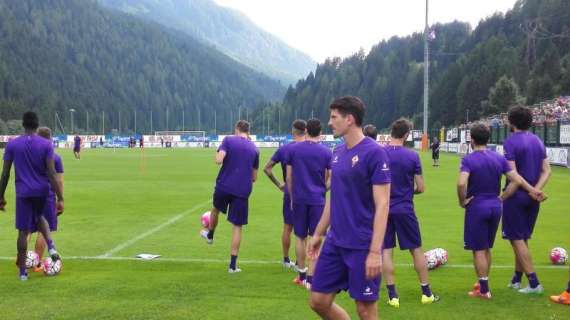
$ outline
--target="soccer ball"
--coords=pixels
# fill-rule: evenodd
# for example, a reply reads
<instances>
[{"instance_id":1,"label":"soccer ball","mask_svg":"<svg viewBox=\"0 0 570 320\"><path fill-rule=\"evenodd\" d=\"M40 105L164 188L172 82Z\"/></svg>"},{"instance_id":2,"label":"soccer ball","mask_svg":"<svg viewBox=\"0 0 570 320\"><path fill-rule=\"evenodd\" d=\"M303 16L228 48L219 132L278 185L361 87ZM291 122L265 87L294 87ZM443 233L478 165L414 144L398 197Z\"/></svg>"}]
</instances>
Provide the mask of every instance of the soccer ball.
<instances>
[{"instance_id":1,"label":"soccer ball","mask_svg":"<svg viewBox=\"0 0 570 320\"><path fill-rule=\"evenodd\" d=\"M62 268L62 263L61 259L59 259L54 262L51 258L52 257L48 257L46 258L45 258L42 264L42 268L45 275L48 276L54 276L60 273Z\"/></svg>"},{"instance_id":2,"label":"soccer ball","mask_svg":"<svg viewBox=\"0 0 570 320\"><path fill-rule=\"evenodd\" d=\"M438 262L436 257L434 253L433 255L433 252L429 251L425 253L425 255L427 266L429 270L432 270L438 267Z\"/></svg>"},{"instance_id":3,"label":"soccer ball","mask_svg":"<svg viewBox=\"0 0 570 320\"><path fill-rule=\"evenodd\" d=\"M27 251L27 253L25 263L26 268L30 269L36 266L40 263L40 258L38 254L34 251Z\"/></svg>"},{"instance_id":4,"label":"soccer ball","mask_svg":"<svg viewBox=\"0 0 570 320\"><path fill-rule=\"evenodd\" d=\"M210 211L206 211L201 217L201 223L204 228L208 228L210 223Z\"/></svg>"},{"instance_id":5,"label":"soccer ball","mask_svg":"<svg viewBox=\"0 0 570 320\"><path fill-rule=\"evenodd\" d=\"M448 261L448 254L446 250L442 248L437 248L435 249L434 249L437 260L439 265L445 265Z\"/></svg>"},{"instance_id":6,"label":"soccer ball","mask_svg":"<svg viewBox=\"0 0 570 320\"><path fill-rule=\"evenodd\" d=\"M568 260L568 256L567 252L564 248L558 247L551 249L550 255L550 259L553 265L565 265Z\"/></svg>"}]
</instances>

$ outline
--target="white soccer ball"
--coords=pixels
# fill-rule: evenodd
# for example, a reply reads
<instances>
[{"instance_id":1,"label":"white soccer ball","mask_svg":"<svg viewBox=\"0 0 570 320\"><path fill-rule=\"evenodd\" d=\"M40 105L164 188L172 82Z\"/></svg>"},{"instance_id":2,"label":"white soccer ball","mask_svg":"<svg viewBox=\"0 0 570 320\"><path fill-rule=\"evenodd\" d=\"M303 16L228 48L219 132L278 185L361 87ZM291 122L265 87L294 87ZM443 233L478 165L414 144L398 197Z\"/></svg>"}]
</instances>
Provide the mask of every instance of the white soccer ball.
<instances>
[{"instance_id":1,"label":"white soccer ball","mask_svg":"<svg viewBox=\"0 0 570 320\"><path fill-rule=\"evenodd\" d=\"M59 259L54 262L51 258L52 257L48 257L46 258L45 258L42 264L43 271L46 276L52 276L56 275L60 273L62 268L62 263L61 259Z\"/></svg>"},{"instance_id":2,"label":"white soccer ball","mask_svg":"<svg viewBox=\"0 0 570 320\"><path fill-rule=\"evenodd\" d=\"M438 267L438 261L436 255L430 250L424 254L426 259L427 266L429 270L432 270Z\"/></svg>"},{"instance_id":3,"label":"white soccer ball","mask_svg":"<svg viewBox=\"0 0 570 320\"><path fill-rule=\"evenodd\" d=\"M565 249L560 247L556 247L551 250L550 255L550 259L553 265L565 265L568 260L568 254L566 250Z\"/></svg>"},{"instance_id":4,"label":"white soccer ball","mask_svg":"<svg viewBox=\"0 0 570 320\"><path fill-rule=\"evenodd\" d=\"M437 260L439 265L445 265L448 261L448 253L445 249L441 248L437 248L435 249L434 249Z\"/></svg>"},{"instance_id":5,"label":"white soccer ball","mask_svg":"<svg viewBox=\"0 0 570 320\"><path fill-rule=\"evenodd\" d=\"M27 251L25 263L26 268L30 269L36 266L40 263L40 259L38 254L34 251Z\"/></svg>"}]
</instances>

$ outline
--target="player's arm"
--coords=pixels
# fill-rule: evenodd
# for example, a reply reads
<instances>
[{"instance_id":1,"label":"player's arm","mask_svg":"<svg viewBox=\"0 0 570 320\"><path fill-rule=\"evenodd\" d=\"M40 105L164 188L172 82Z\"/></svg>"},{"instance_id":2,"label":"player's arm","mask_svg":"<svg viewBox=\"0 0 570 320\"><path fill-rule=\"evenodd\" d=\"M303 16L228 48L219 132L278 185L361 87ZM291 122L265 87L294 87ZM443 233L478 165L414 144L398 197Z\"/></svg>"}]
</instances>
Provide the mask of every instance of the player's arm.
<instances>
[{"instance_id":1,"label":"player's arm","mask_svg":"<svg viewBox=\"0 0 570 320\"><path fill-rule=\"evenodd\" d=\"M57 198L57 209L60 213L64 211L63 208L64 199L63 196L63 192L58 182L57 175L53 158L48 157L46 160L47 173L48 179L51 185L52 189L55 193Z\"/></svg>"},{"instance_id":2,"label":"player's arm","mask_svg":"<svg viewBox=\"0 0 570 320\"><path fill-rule=\"evenodd\" d=\"M258 169L253 169L252 174L252 182L254 182L255 183L257 179L258 171Z\"/></svg>"},{"instance_id":3,"label":"player's arm","mask_svg":"<svg viewBox=\"0 0 570 320\"><path fill-rule=\"evenodd\" d=\"M331 169L327 169L325 173L325 180L326 190L328 191L330 190L331 176Z\"/></svg>"},{"instance_id":4,"label":"player's arm","mask_svg":"<svg viewBox=\"0 0 570 320\"><path fill-rule=\"evenodd\" d=\"M270 159L267 163L264 168L264 172L266 175L276 187L283 191L285 189L286 185L286 184L281 182L277 179L273 173L272 168L278 163Z\"/></svg>"},{"instance_id":5,"label":"player's arm","mask_svg":"<svg viewBox=\"0 0 570 320\"><path fill-rule=\"evenodd\" d=\"M507 177L516 187L509 188L508 186L501 196L501 201L506 199L513 195L516 190L521 187L527 191L532 198L538 201L544 201L545 197L544 193L540 190L530 185L523 177L519 175L515 168L505 174Z\"/></svg>"},{"instance_id":6,"label":"player's arm","mask_svg":"<svg viewBox=\"0 0 570 320\"><path fill-rule=\"evenodd\" d=\"M4 160L3 164L2 173L0 177L0 210L3 211L5 210L6 201L5 200L5 191L7 187L9 181L12 162L11 160Z\"/></svg>"},{"instance_id":7,"label":"player's arm","mask_svg":"<svg viewBox=\"0 0 570 320\"><path fill-rule=\"evenodd\" d=\"M414 194L420 194L425 192L425 186L423 176L421 175L416 174L414 177L414 181L415 185Z\"/></svg>"},{"instance_id":8,"label":"player's arm","mask_svg":"<svg viewBox=\"0 0 570 320\"><path fill-rule=\"evenodd\" d=\"M550 164L548 158L544 159L543 158L541 173L538 181L536 185L535 186L536 189L542 190L548 181L551 175L551 169Z\"/></svg>"},{"instance_id":9,"label":"player's arm","mask_svg":"<svg viewBox=\"0 0 570 320\"><path fill-rule=\"evenodd\" d=\"M222 164L224 160L226 155L226 151L222 150L218 150L215 155L215 162L217 165L221 165Z\"/></svg>"},{"instance_id":10,"label":"player's arm","mask_svg":"<svg viewBox=\"0 0 570 320\"><path fill-rule=\"evenodd\" d=\"M375 211L373 223L373 233L368 255L366 262L366 275L368 279L377 277L382 272L382 264L381 253L382 245L385 234L388 216L390 196L390 185L388 182L387 184L373 185L373 195L375 206Z\"/></svg>"},{"instance_id":11,"label":"player's arm","mask_svg":"<svg viewBox=\"0 0 570 320\"><path fill-rule=\"evenodd\" d=\"M285 182L290 196L291 202L292 204L293 198L293 192L292 194L293 188L293 169L292 165L288 164L286 167L286 172L287 170L286 176L286 180Z\"/></svg>"},{"instance_id":12,"label":"player's arm","mask_svg":"<svg viewBox=\"0 0 570 320\"><path fill-rule=\"evenodd\" d=\"M467 185L470 173L468 172L462 171L460 173L457 185L457 192L459 204L462 208L465 208L468 204L473 198L474 197L467 198Z\"/></svg>"}]
</instances>

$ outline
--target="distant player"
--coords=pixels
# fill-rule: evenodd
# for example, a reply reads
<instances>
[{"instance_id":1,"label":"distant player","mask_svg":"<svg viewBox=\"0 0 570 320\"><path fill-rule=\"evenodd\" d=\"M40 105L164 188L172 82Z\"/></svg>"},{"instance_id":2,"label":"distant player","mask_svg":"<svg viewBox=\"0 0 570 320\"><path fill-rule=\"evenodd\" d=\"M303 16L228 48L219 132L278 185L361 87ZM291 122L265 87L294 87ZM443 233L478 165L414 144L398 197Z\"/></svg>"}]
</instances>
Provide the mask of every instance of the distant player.
<instances>
[{"instance_id":1,"label":"distant player","mask_svg":"<svg viewBox=\"0 0 570 320\"><path fill-rule=\"evenodd\" d=\"M377 141L378 132L377 128L373 125L371 124L369 124L363 127L363 132L365 136L369 137L375 141Z\"/></svg>"},{"instance_id":2,"label":"distant player","mask_svg":"<svg viewBox=\"0 0 570 320\"><path fill-rule=\"evenodd\" d=\"M532 235L539 211L539 202L532 198L525 190L519 189L514 184L507 187L514 189L515 193L512 197L504 201L503 210L502 237L511 243L515 256L515 273L508 286L523 294L534 293L542 293L543 289L535 272L528 243ZM514 107L509 110L508 119L512 133L504 142L504 153L511 166L530 184L540 190L544 188L551 174L550 166L544 145L538 137L528 131L533 124L532 111L526 107ZM526 273L530 285L521 289L522 272Z\"/></svg>"},{"instance_id":3,"label":"distant player","mask_svg":"<svg viewBox=\"0 0 570 320\"><path fill-rule=\"evenodd\" d=\"M73 149L74 155L76 159L80 159L81 145L81 139L77 134L74 138L74 145Z\"/></svg>"},{"instance_id":4,"label":"distant player","mask_svg":"<svg viewBox=\"0 0 570 320\"><path fill-rule=\"evenodd\" d=\"M63 212L57 212L55 194L50 186L49 194L44 211L44 218L47 220L51 234L57 230L58 224L58 216ZM60 156L54 152L54 166L56 173L56 178L61 191L63 192L63 164ZM38 233L35 245L35 251L41 259L46 249L47 245L42 233ZM51 142L52 141L51 130L46 127L40 127L37 131L38 136L46 139ZM40 272L41 268L37 267L33 269L36 272Z\"/></svg>"},{"instance_id":5,"label":"distant player","mask_svg":"<svg viewBox=\"0 0 570 320\"><path fill-rule=\"evenodd\" d=\"M310 119L307 123L307 137L305 141L297 143L290 148L286 159L287 167L287 185L291 199L291 205L293 212L293 225L296 238L296 250L297 264L299 275L293 280L297 284L310 288L314 267L310 257L306 260L307 238L312 236L323 212L327 190L330 183L330 170L332 153L330 149L321 144L321 122L317 119Z\"/></svg>"},{"instance_id":6,"label":"distant player","mask_svg":"<svg viewBox=\"0 0 570 320\"><path fill-rule=\"evenodd\" d=\"M228 273L242 272L237 266L237 261L241 240L242 226L248 224L248 200L253 184L256 180L259 163L259 152L255 145L249 139L250 124L244 120L240 120L236 123L234 136L225 137L215 156L216 163L222 166L217 177L211 212L209 229L201 231L201 235L209 245L213 243L214 233L218 223L218 216L220 211L228 215L227 219L233 225L232 230L231 255Z\"/></svg>"},{"instance_id":7,"label":"distant player","mask_svg":"<svg viewBox=\"0 0 570 320\"><path fill-rule=\"evenodd\" d=\"M469 292L469 296L490 299L491 295L488 278L491 265L491 252L501 216L501 201L499 197L501 185L501 175L506 175L511 182L521 186L535 197L543 197L542 192L529 185L525 180L520 177L503 156L486 148L490 135L490 129L485 124L474 124L470 131L473 152L462 159L457 189L460 207L465 208L464 233L464 248L473 252L474 264L478 281L473 290ZM513 194L508 192L501 196L504 200Z\"/></svg>"},{"instance_id":8,"label":"distant player","mask_svg":"<svg viewBox=\"0 0 570 320\"><path fill-rule=\"evenodd\" d=\"M141 134L141 136L139 140L139 146L140 148L144 148L144 138Z\"/></svg>"},{"instance_id":9,"label":"distant player","mask_svg":"<svg viewBox=\"0 0 570 320\"><path fill-rule=\"evenodd\" d=\"M380 285L380 276L382 269L381 250L387 223L390 195L390 177L389 160L385 151L373 140L364 136L361 127L365 111L364 103L358 98L349 96L337 99L329 106L331 110L329 124L335 136L344 138L345 143L337 147L333 153L330 198L327 202L322 216L309 247L308 254L314 257L318 256L311 292L310 303L312 309L321 317L327 319L350 319L346 311L333 302L339 290L348 290L350 297L356 301L356 308L360 319L378 319L377 302ZM322 251L318 254L325 232L330 225Z\"/></svg>"},{"instance_id":10,"label":"distant player","mask_svg":"<svg viewBox=\"0 0 570 320\"><path fill-rule=\"evenodd\" d=\"M393 249L396 245L396 236L401 250L409 250L413 258L414 267L418 275L422 294L420 300L422 304L430 304L439 300L438 296L433 294L429 285L428 270L423 250L419 225L414 209L413 195L423 193L425 189L420 158L417 153L404 147L405 142L411 129L411 122L406 119L399 119L392 124L391 131L391 141L385 149L389 155L391 175L391 190L390 207L384 244L383 259L383 273L388 291L388 304L394 307L399 308L399 298L395 285L393 255Z\"/></svg>"},{"instance_id":11,"label":"distant player","mask_svg":"<svg viewBox=\"0 0 570 320\"><path fill-rule=\"evenodd\" d=\"M567 289L557 296L550 296L550 300L556 303L567 305L570 305L570 275L568 284Z\"/></svg>"},{"instance_id":12,"label":"distant player","mask_svg":"<svg viewBox=\"0 0 570 320\"><path fill-rule=\"evenodd\" d=\"M283 192L283 219L284 223L282 235L283 265L287 268L294 268L295 264L289 259L289 252L291 240L291 233L293 229L293 213L291 207L291 202L288 189L286 185L286 174L287 174L285 161L288 157L289 150L294 144L305 140L306 121L302 120L295 120L292 125L292 130L293 142L282 146L278 149L267 163L264 169L265 173L277 188ZM283 176L283 182L280 182L274 175L272 169L277 163L281 163L281 165Z\"/></svg>"},{"instance_id":13,"label":"distant player","mask_svg":"<svg viewBox=\"0 0 570 320\"><path fill-rule=\"evenodd\" d=\"M53 260L59 260L59 255L52 241L47 221L43 215L51 186L57 196L56 210L63 213L63 196L56 177L52 142L37 136L36 131L39 123L37 115L33 112L26 112L23 116L23 126L25 130L25 134L9 142L6 146L2 174L0 180L0 210L4 211L6 203L5 198L5 192L9 179L12 164L14 164L16 176L16 228L19 232L17 243L18 254L17 261L19 268L20 279L24 281L28 279L28 276L25 263L27 251L27 243L28 235L34 231L39 230L46 240L49 254Z\"/></svg>"},{"instance_id":14,"label":"distant player","mask_svg":"<svg viewBox=\"0 0 570 320\"><path fill-rule=\"evenodd\" d=\"M432 151L433 166L439 166L439 157L440 147L440 143L437 137L435 137L434 136L433 141L430 147Z\"/></svg>"}]
</instances>

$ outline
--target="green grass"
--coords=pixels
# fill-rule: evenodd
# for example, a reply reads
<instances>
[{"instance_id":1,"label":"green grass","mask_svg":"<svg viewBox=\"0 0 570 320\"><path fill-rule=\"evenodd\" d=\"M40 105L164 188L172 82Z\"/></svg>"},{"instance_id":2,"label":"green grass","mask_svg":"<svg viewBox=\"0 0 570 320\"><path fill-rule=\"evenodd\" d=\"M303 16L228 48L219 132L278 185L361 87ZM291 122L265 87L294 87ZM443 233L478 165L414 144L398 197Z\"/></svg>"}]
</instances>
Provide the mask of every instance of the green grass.
<instances>
[{"instance_id":1,"label":"green grass","mask_svg":"<svg viewBox=\"0 0 570 320\"><path fill-rule=\"evenodd\" d=\"M231 276L227 274L230 228L228 223L221 221L214 246L206 246L198 236L200 216L210 205L217 168L213 163L213 151L182 149L145 150L144 162L139 150L85 150L81 161L73 160L70 150L61 150L66 171L65 180L66 210L60 221L60 230L54 237L64 260L64 270L59 276L50 278L34 273L26 284L19 281L13 259L0 260L0 319L283 319L316 319L307 304L308 293L292 284L293 273L285 270L277 263L281 256L280 238L282 223L280 194L261 172L250 201L250 224L245 228L240 259L243 273ZM419 302L419 288L413 268L407 266L412 260L407 252L396 252L397 282L402 307L397 310L386 307L384 289L379 306L382 318L407 319L479 319L482 315L496 319L570 319L570 308L551 304L546 296L562 292L568 279L568 267L549 268L548 253L554 245L570 249L570 228L567 211L570 194L570 170L556 167L547 189L550 198L543 206L531 246L539 276L547 292L542 296L523 296L505 288L512 272L513 254L507 242L497 238L490 282L494 297L492 301L472 300L465 295L475 280L474 269L460 265L471 265L471 254L462 248L463 211L456 204L455 185L460 157L442 154L441 168L433 168L427 154L422 156L427 190L425 194L417 197L416 206L422 229L425 250L441 246L449 251L449 266L430 272L432 287L443 298L439 304L423 307ZM9 191L7 212L0 214L0 257L14 257L16 252L14 222L13 175ZM111 257L130 257L143 252L162 254L162 260L152 261L73 259L69 257L91 257L100 256L181 214L179 220L113 253ZM356 319L354 305L345 292L336 299ZM262 165L274 150L262 150Z\"/></svg>"}]
</instances>

